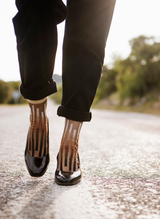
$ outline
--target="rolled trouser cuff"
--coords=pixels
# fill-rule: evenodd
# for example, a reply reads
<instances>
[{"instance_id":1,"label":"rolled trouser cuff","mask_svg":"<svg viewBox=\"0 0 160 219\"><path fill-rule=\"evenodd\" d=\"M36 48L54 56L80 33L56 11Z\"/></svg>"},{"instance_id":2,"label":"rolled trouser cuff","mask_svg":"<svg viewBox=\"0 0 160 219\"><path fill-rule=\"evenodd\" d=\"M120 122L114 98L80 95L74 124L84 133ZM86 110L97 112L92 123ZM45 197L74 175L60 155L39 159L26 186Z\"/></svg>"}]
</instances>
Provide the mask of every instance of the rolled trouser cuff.
<instances>
[{"instance_id":1,"label":"rolled trouser cuff","mask_svg":"<svg viewBox=\"0 0 160 219\"><path fill-rule=\"evenodd\" d=\"M88 122L90 121L92 117L92 113L90 112L82 112L70 109L63 106L60 106L57 111L57 115L60 116L64 117L71 120L83 122L88 121Z\"/></svg>"},{"instance_id":2,"label":"rolled trouser cuff","mask_svg":"<svg viewBox=\"0 0 160 219\"><path fill-rule=\"evenodd\" d=\"M44 98L52 94L57 92L56 82L54 81L52 81L46 88L38 90L33 90L25 89L22 85L21 83L20 90L20 91L22 95L25 99L35 100L39 100Z\"/></svg>"}]
</instances>

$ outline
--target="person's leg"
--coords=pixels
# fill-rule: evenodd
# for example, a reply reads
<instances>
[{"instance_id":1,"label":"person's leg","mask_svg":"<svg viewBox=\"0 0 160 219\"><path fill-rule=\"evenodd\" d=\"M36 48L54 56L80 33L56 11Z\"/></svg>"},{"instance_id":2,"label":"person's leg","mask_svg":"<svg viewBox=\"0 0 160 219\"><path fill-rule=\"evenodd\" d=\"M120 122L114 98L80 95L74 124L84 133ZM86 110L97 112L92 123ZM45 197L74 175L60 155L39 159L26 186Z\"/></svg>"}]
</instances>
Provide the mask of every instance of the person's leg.
<instances>
[{"instance_id":1,"label":"person's leg","mask_svg":"<svg viewBox=\"0 0 160 219\"><path fill-rule=\"evenodd\" d=\"M78 143L80 131L82 126L83 122L73 121L74 120L65 119L65 125L60 148L59 152L57 156L57 168L55 174L55 180L57 184L64 185L73 185L77 183L81 180L82 173L81 172L80 165L80 161L78 151L79 144Z\"/></svg>"},{"instance_id":2,"label":"person's leg","mask_svg":"<svg viewBox=\"0 0 160 219\"><path fill-rule=\"evenodd\" d=\"M22 82L20 88L21 93L24 98L28 99L29 105L31 109L30 124L27 139L25 154L25 159L29 173L33 176L40 176L45 173L49 160L49 143L48 139L49 135L48 120L46 113L47 101L47 96L57 91L55 82L53 79L53 73L55 57L57 45L57 24L64 20L67 14L67 10L61 0L48 0L47 3L43 0L38 1L24 0L16 0L16 5L19 11L13 19L14 28L17 39L17 47L20 71L21 79Z\"/></svg>"},{"instance_id":3,"label":"person's leg","mask_svg":"<svg viewBox=\"0 0 160 219\"><path fill-rule=\"evenodd\" d=\"M64 39L63 52L63 72L62 76L63 82L63 96L61 105L58 109L58 115L66 117L66 118L78 121L90 121L91 117L90 108L93 101L100 78L103 65L104 54L106 42L109 31L113 13L114 8L116 0L68 0L68 4L69 12L66 22L65 35Z\"/></svg>"},{"instance_id":4,"label":"person's leg","mask_svg":"<svg viewBox=\"0 0 160 219\"><path fill-rule=\"evenodd\" d=\"M54 1L48 1L48 4L43 4L43 1L38 1L22 0L17 0L16 4L19 10L17 14L13 19L13 22L17 39L17 47L19 63L21 79L21 83L20 90L23 97L27 99L36 100L42 99L53 93L57 91L56 87L56 83L52 79L54 64L55 57L57 45L57 31L56 22Z\"/></svg>"},{"instance_id":5,"label":"person's leg","mask_svg":"<svg viewBox=\"0 0 160 219\"><path fill-rule=\"evenodd\" d=\"M67 119L67 121L74 120L78 128L82 122L91 120L91 115L90 108L94 98L100 78L103 65L104 53L107 38L109 31L113 13L116 0L68 0L67 5L69 9L69 13L66 22L65 34L63 48L63 95L61 105L58 109L57 114ZM73 161L73 158L78 157L78 151L72 149L76 153L74 156L64 151L68 151L68 145L62 138L61 146L58 157L58 163L56 173L56 182L60 184L68 184L74 179L74 183L78 182L81 176L81 172L77 173L77 182L71 173L68 177L61 173L70 172L70 168L73 168L67 162L63 163L62 162L66 161L66 156L68 156L67 160ZM67 137L72 131L69 125L63 133L67 133ZM75 159L74 163L78 165L79 159ZM75 147L77 148L78 141L77 137Z\"/></svg>"},{"instance_id":6,"label":"person's leg","mask_svg":"<svg viewBox=\"0 0 160 219\"><path fill-rule=\"evenodd\" d=\"M31 176L37 176L35 177L42 176L46 171L50 160L49 151L49 122L46 111L47 109L47 98L43 98L42 100L28 100L29 105L31 114L30 115L30 124L27 137L25 153L25 160L28 171L29 172Z\"/></svg>"},{"instance_id":7,"label":"person's leg","mask_svg":"<svg viewBox=\"0 0 160 219\"><path fill-rule=\"evenodd\" d=\"M30 125L28 133L27 145L27 149L30 155L36 157L41 157L46 156L49 152L49 148L48 129L48 120L46 112L47 106L47 98L44 98L44 99L36 101L28 100L28 101L30 108L31 113L30 116Z\"/></svg>"}]
</instances>

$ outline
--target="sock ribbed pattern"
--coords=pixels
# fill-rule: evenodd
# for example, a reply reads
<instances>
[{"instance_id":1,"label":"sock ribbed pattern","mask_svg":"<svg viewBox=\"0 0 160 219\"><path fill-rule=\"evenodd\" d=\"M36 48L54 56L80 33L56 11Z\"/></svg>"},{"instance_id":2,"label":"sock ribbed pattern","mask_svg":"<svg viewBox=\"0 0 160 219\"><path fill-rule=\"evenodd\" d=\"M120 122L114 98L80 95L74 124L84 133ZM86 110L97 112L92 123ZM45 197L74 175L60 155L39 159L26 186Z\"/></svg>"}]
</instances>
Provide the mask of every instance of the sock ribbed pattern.
<instances>
[{"instance_id":1,"label":"sock ribbed pattern","mask_svg":"<svg viewBox=\"0 0 160 219\"><path fill-rule=\"evenodd\" d=\"M47 104L47 100L44 101L44 102L36 104L32 104L30 101L29 104L31 110L30 121L30 125L28 135L28 139L27 143L28 145L28 151L31 156L38 157L42 157L46 155L49 151L49 136L48 119L46 113Z\"/></svg>"},{"instance_id":2,"label":"sock ribbed pattern","mask_svg":"<svg viewBox=\"0 0 160 219\"><path fill-rule=\"evenodd\" d=\"M78 145L80 131L82 126L83 122L79 122L67 119L66 118L64 132L62 138L61 144L58 156L58 162L57 169L66 172L71 172L76 171L80 168L80 164L78 152L79 143Z\"/></svg>"}]
</instances>

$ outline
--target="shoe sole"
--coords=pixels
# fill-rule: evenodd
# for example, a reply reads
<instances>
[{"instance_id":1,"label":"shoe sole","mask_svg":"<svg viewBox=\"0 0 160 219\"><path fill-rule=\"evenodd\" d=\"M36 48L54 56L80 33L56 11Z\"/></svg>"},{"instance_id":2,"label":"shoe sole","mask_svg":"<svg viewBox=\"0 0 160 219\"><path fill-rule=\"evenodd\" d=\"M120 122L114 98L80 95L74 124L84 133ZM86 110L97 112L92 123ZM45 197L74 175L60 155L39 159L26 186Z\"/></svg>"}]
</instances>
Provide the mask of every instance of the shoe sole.
<instances>
[{"instance_id":1,"label":"shoe sole","mask_svg":"<svg viewBox=\"0 0 160 219\"><path fill-rule=\"evenodd\" d=\"M55 183L62 186L70 186L78 184L80 181L81 183L81 179L77 180L76 182L70 183L63 183L59 182L55 177Z\"/></svg>"}]
</instances>

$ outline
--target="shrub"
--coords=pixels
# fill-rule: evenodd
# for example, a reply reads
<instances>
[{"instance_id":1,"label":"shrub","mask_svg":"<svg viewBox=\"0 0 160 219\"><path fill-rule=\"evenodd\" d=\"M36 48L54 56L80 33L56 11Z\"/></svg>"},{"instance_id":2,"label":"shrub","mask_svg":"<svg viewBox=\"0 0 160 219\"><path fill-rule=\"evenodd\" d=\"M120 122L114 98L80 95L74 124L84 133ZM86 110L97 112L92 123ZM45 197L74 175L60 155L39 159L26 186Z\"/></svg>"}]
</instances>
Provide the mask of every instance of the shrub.
<instances>
[{"instance_id":1,"label":"shrub","mask_svg":"<svg viewBox=\"0 0 160 219\"><path fill-rule=\"evenodd\" d=\"M4 80L0 80L0 103L8 103L9 99L10 101L11 96L11 92L12 88L11 87L8 83L3 81Z\"/></svg>"}]
</instances>

